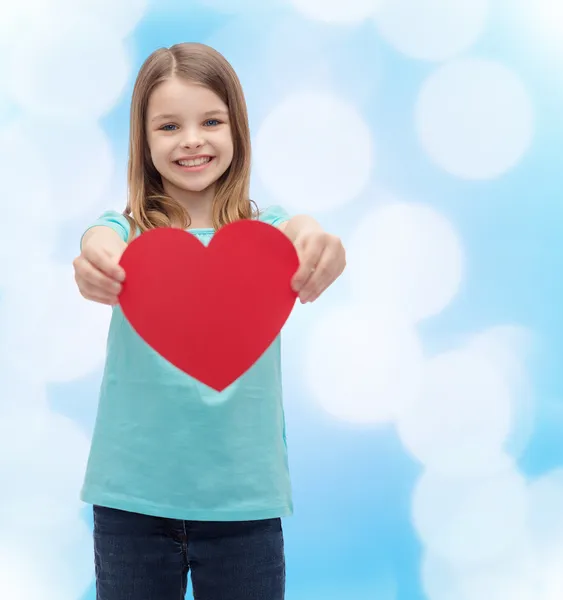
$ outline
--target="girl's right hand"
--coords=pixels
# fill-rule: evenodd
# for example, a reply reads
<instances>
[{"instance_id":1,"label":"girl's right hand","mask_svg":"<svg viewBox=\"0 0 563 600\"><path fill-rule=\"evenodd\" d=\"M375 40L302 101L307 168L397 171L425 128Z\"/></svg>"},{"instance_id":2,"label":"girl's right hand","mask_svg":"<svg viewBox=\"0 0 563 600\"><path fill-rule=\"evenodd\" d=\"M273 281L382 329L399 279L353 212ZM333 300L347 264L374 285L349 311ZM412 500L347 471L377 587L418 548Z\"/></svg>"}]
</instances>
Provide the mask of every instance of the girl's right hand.
<instances>
[{"instance_id":1,"label":"girl's right hand","mask_svg":"<svg viewBox=\"0 0 563 600\"><path fill-rule=\"evenodd\" d=\"M125 277L125 272L119 265L120 258L126 247L125 243L112 231L116 238L109 238L105 235L92 236L84 240L81 253L73 262L75 273L75 279L81 294L86 299L109 305L116 305Z\"/></svg>"}]
</instances>

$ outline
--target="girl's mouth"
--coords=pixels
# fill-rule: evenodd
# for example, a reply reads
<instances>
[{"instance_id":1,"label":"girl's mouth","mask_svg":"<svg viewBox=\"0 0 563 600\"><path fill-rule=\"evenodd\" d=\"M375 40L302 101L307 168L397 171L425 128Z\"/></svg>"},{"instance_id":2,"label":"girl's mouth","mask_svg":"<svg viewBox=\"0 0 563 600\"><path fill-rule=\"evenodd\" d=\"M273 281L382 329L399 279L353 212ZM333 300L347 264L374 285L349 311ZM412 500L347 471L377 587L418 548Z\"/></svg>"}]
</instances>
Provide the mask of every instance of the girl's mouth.
<instances>
[{"instance_id":1,"label":"girl's mouth","mask_svg":"<svg viewBox=\"0 0 563 600\"><path fill-rule=\"evenodd\" d=\"M183 170L191 172L204 170L214 159L214 157L208 156L201 157L192 159L186 159L175 161L178 166Z\"/></svg>"}]
</instances>

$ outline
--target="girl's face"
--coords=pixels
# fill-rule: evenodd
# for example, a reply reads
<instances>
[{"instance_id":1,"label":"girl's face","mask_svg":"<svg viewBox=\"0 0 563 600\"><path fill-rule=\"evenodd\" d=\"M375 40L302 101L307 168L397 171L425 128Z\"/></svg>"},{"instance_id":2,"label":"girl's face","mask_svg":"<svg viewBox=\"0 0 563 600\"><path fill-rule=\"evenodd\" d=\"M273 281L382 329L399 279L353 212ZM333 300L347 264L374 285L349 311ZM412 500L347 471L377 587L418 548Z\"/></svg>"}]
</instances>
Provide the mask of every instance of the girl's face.
<instances>
[{"instance_id":1,"label":"girl's face","mask_svg":"<svg viewBox=\"0 0 563 600\"><path fill-rule=\"evenodd\" d=\"M183 192L198 193L213 189L216 182L228 170L233 158L233 143L227 107L216 94L204 86L175 77L160 84L152 93L148 103L146 127L148 144L153 163L162 178L165 191L172 197Z\"/></svg>"}]
</instances>

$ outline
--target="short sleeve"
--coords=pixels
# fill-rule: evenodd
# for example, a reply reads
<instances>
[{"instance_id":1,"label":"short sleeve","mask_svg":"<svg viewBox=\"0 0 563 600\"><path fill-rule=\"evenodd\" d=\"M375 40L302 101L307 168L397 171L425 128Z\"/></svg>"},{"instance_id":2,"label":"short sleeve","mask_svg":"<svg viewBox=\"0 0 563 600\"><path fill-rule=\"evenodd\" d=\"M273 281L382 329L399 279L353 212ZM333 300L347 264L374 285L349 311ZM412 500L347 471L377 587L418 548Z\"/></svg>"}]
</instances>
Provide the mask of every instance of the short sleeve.
<instances>
[{"instance_id":1,"label":"short sleeve","mask_svg":"<svg viewBox=\"0 0 563 600\"><path fill-rule=\"evenodd\" d=\"M83 238L87 231L94 227L101 226L105 226L114 230L124 242L127 242L130 228L128 221L124 215L115 211L106 211L94 222L87 228L82 237ZM80 246L82 243L82 238L81 240Z\"/></svg>"},{"instance_id":2,"label":"short sleeve","mask_svg":"<svg viewBox=\"0 0 563 600\"><path fill-rule=\"evenodd\" d=\"M280 206L272 206L260 212L259 219L260 220L276 227L290 219L290 215Z\"/></svg>"}]
</instances>

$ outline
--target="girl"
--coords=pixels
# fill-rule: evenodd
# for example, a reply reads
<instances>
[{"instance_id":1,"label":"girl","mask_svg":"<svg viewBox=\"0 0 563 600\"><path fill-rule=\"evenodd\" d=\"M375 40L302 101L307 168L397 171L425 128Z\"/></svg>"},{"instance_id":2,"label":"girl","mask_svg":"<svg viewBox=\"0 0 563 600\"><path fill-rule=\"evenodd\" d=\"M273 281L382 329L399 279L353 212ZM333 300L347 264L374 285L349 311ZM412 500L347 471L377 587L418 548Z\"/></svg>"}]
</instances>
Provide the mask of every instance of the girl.
<instances>
[{"instance_id":1,"label":"girl","mask_svg":"<svg viewBox=\"0 0 563 600\"><path fill-rule=\"evenodd\" d=\"M133 332L116 303L126 274L119 265L120 257L132 237L154 227L182 227L207 244L217 229L236 220L258 218L282 230L296 246L301 263L292 283L302 302L312 302L343 272L346 257L340 239L326 233L310 216L289 216L279 207L259 213L249 196L250 136L244 95L234 70L218 52L201 44L181 44L154 52L142 66L133 91L128 178L129 199L125 214L107 212L83 234L80 256L74 261L76 281L84 298L114 306L108 339L107 355L90 455L81 498L93 506L97 600L177 600L185 596L189 571L195 598L203 600L282 600L284 596L285 566L281 518L292 514L281 384L279 338L249 371L222 393L217 393L177 370L149 347Z\"/></svg>"}]
</instances>

